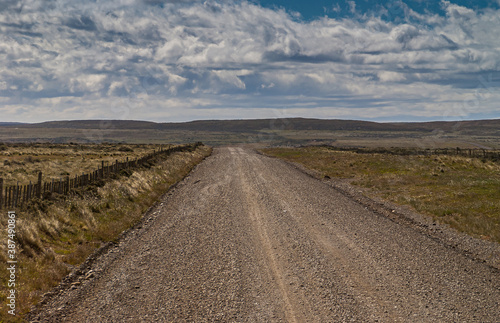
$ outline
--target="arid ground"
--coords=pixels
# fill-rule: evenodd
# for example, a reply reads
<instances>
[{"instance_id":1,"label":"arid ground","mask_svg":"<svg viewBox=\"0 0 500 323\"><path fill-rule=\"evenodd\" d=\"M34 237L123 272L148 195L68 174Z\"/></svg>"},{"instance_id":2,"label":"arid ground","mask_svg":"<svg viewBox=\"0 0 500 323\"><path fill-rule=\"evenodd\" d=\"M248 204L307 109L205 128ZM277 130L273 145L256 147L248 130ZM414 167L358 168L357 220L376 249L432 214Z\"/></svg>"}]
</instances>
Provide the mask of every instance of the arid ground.
<instances>
[{"instance_id":1,"label":"arid ground","mask_svg":"<svg viewBox=\"0 0 500 323\"><path fill-rule=\"evenodd\" d=\"M68 279L65 286L44 300L44 305L31 314L31 318L44 322L126 322L149 321L203 322L207 321L246 322L496 322L500 316L500 281L498 244L457 236L418 222L400 220L339 191L326 181L320 181L282 161L257 154L251 150L234 147L217 149L178 186L162 197L160 204L146 215L141 223ZM399 217L406 218L403 211L393 210Z\"/></svg>"}]
</instances>

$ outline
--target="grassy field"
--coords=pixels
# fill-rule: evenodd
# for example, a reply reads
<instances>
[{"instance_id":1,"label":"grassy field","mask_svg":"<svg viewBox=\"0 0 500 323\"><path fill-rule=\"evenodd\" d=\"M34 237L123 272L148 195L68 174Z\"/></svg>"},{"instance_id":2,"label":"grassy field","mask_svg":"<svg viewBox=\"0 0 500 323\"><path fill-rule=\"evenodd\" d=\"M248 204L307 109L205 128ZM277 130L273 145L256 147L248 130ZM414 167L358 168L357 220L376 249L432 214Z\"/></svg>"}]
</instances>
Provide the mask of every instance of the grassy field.
<instances>
[{"instance_id":1,"label":"grassy field","mask_svg":"<svg viewBox=\"0 0 500 323\"><path fill-rule=\"evenodd\" d=\"M485 239L500 242L500 164L480 159L455 156L438 155L426 156L402 156L386 154L360 154L349 151L338 151L325 147L306 147L304 148L271 148L262 150L266 154L301 164L308 168L316 170L329 177L347 179L353 184L366 188L369 195L380 197L402 205L409 205L417 211L431 216L439 222L446 223L460 231Z\"/></svg>"},{"instance_id":2,"label":"grassy field","mask_svg":"<svg viewBox=\"0 0 500 323\"><path fill-rule=\"evenodd\" d=\"M176 130L140 129L108 129L104 130L84 129L74 129L64 128L60 129L46 128L22 128L16 129L0 127L0 142L53 142L59 144L72 142L85 143L99 143L103 142L121 144L119 143L136 144L160 144L166 142L176 144L201 141L211 146L250 142L252 137L256 134L248 133L237 133L221 131L198 131Z\"/></svg>"},{"instance_id":3,"label":"grassy field","mask_svg":"<svg viewBox=\"0 0 500 323\"><path fill-rule=\"evenodd\" d=\"M51 200L34 201L26 209L17 210L17 230L16 235L19 267L16 290L18 294L16 312L21 315L29 310L30 306L38 301L42 295L60 282L74 267L82 263L93 251L104 243L116 239L119 234L139 221L144 213L170 186L184 178L196 164L211 153L211 147L201 146L193 152L178 152L165 157L158 157L150 166L137 169L130 174L108 180L104 183L89 186L68 197L57 197ZM26 164L22 167L33 167L32 163L23 161L27 158L40 159L40 166L46 164L47 173L52 169L55 173L72 169L82 169L83 165L95 166L103 158L114 158L144 154L152 151L152 146L108 145L93 145L80 150L65 145L50 148L54 156L46 155L45 147L38 150L31 147L31 155L20 147L9 147L3 151L7 156L21 160ZM5 264L7 260L7 247L5 243L0 245L0 261ZM0 309L0 321L6 321L13 318L6 313L7 307L3 305ZM7 287L8 273L3 269L0 273L0 284ZM7 210L4 209L5 214L0 217L0 228L7 228ZM0 293L0 303L6 304L6 288L1 288ZM7 230L1 229L0 240L7 241ZM120 149L124 147L134 150ZM8 169L14 171L20 168Z\"/></svg>"},{"instance_id":4,"label":"grassy field","mask_svg":"<svg viewBox=\"0 0 500 323\"><path fill-rule=\"evenodd\" d=\"M58 179L67 175L73 176L93 171L101 166L101 162L104 161L105 165L111 164L117 160L123 161L127 158L131 160L142 157L158 149L160 145L131 144L48 144L0 144L0 178L3 178L5 185L14 185L18 182L21 184L29 183L29 181L36 182L38 174L41 171L46 179L53 178ZM171 147L168 145L164 145L163 148Z\"/></svg>"}]
</instances>

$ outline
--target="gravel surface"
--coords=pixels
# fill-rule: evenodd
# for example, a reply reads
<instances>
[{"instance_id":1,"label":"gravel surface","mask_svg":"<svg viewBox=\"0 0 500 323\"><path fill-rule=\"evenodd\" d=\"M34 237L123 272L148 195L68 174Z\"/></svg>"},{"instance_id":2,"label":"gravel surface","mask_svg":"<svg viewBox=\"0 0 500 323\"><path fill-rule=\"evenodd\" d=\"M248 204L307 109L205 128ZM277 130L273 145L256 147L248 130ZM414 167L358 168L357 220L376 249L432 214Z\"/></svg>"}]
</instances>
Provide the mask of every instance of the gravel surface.
<instances>
[{"instance_id":1,"label":"gravel surface","mask_svg":"<svg viewBox=\"0 0 500 323\"><path fill-rule=\"evenodd\" d=\"M487 262L447 243L449 236L437 237L440 232L430 233L412 221L396 220L391 211L387 216L367 203L355 199L345 186L343 190L329 182L320 181L279 160L262 156L251 150L235 147L217 149L181 183L167 194L145 216L141 223L129 231L115 244L109 244L93 256L77 271L70 276L29 315L29 320L44 322L132 322L147 321L204 322L208 321L241 322L500 322L500 274L494 260ZM486 252L491 258L498 254L498 244L490 245Z\"/></svg>"}]
</instances>

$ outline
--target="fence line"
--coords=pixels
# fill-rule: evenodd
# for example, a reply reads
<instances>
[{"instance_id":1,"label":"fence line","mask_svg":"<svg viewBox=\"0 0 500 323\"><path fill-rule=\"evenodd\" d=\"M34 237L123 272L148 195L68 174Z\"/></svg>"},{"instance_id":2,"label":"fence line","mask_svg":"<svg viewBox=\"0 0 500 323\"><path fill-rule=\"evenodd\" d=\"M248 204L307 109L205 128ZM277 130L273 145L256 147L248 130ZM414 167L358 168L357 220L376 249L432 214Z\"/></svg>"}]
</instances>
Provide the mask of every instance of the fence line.
<instances>
[{"instance_id":1,"label":"fence line","mask_svg":"<svg viewBox=\"0 0 500 323\"><path fill-rule=\"evenodd\" d=\"M131 160L127 157L125 161L121 162L117 160L109 166L103 160L100 167L90 173L79 175L72 177L68 176L57 179L52 178L49 182L43 182L43 173L39 172L37 182L19 186L19 181L16 185L4 186L4 179L0 177L0 208L16 208L25 206L31 200L35 198L42 199L47 198L53 193L67 195L74 189L87 186L99 180L109 178L112 174L116 174L123 170L132 169L142 166L158 155L169 155L175 152L186 151L192 151L203 144L199 142L194 144L181 145L165 149L161 148L143 157Z\"/></svg>"},{"instance_id":2,"label":"fence line","mask_svg":"<svg viewBox=\"0 0 500 323\"><path fill-rule=\"evenodd\" d=\"M383 148L368 148L346 147L325 146L328 148L339 151L350 151L362 154L365 153L377 153L397 155L423 155L427 156L436 155L451 155L475 158L481 158L496 161L500 161L500 150L472 149L450 148L428 149L404 148L393 148L389 149Z\"/></svg>"}]
</instances>

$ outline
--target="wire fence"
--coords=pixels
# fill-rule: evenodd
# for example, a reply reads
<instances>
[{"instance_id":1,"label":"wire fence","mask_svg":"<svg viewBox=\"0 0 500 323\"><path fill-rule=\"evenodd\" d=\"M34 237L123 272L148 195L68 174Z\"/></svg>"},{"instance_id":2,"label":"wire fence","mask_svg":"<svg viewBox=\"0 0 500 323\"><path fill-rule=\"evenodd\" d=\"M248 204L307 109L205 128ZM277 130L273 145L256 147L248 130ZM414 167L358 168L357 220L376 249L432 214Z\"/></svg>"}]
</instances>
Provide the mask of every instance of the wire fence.
<instances>
[{"instance_id":1,"label":"wire fence","mask_svg":"<svg viewBox=\"0 0 500 323\"><path fill-rule=\"evenodd\" d=\"M422 155L426 156L439 155L444 155L468 157L494 161L499 162L500 160L500 150L474 149L450 148L428 149L406 148L369 148L345 147L325 146L329 149L340 151L350 151L362 154L371 154L376 153L408 156L413 155Z\"/></svg>"},{"instance_id":2,"label":"wire fence","mask_svg":"<svg viewBox=\"0 0 500 323\"><path fill-rule=\"evenodd\" d=\"M150 162L157 156L167 156L175 152L188 151L193 151L203 143L198 143L175 146L167 149L160 148L152 153L142 157L131 160L127 159L120 162L117 160L110 164L102 161L100 167L89 173L85 173L71 177L69 175L58 179L53 178L48 181L43 181L43 173L39 172L37 182L23 185L16 185L4 186L4 180L0 177L0 208L17 208L25 206L31 200L36 198L41 199L47 198L54 193L65 195L69 195L72 190L85 187L110 178L115 174L118 174L124 170L132 170L144 166Z\"/></svg>"}]
</instances>

